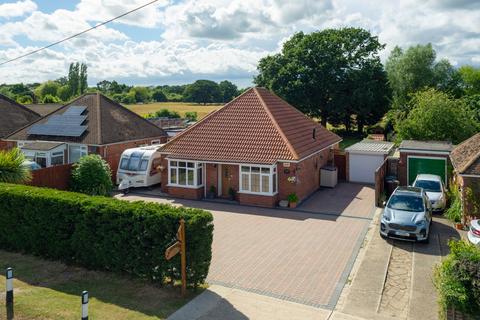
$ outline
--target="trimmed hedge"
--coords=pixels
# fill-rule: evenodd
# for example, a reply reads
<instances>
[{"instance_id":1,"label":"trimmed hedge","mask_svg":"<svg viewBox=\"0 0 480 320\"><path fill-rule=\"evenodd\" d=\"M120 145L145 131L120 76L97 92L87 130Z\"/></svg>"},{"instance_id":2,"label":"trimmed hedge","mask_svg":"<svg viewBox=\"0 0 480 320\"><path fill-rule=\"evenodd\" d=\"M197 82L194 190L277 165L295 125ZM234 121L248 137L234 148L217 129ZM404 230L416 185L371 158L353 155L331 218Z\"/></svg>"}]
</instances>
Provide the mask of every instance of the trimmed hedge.
<instances>
[{"instance_id":1,"label":"trimmed hedge","mask_svg":"<svg viewBox=\"0 0 480 320\"><path fill-rule=\"evenodd\" d=\"M79 265L94 269L122 272L161 283L167 278L180 279L180 254L167 262L164 256L165 249L174 242L180 219L185 218L187 250L187 272L188 284L195 287L204 281L207 275L211 259L211 248L213 236L213 219L212 214L204 210L141 202L130 202L98 196L93 197L77 193L19 185L0 184L0 247L4 249L24 252Z\"/></svg>"}]
</instances>

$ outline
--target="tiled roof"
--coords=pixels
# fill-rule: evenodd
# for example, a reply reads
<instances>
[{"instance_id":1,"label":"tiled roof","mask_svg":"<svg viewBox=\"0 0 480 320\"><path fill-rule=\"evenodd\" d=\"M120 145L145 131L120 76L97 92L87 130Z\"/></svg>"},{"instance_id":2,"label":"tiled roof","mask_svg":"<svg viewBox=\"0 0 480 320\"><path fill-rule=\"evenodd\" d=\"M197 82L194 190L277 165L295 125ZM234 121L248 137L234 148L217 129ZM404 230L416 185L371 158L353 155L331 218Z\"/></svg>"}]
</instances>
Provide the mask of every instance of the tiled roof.
<instances>
[{"instance_id":1,"label":"tiled roof","mask_svg":"<svg viewBox=\"0 0 480 320\"><path fill-rule=\"evenodd\" d=\"M0 138L6 137L8 135L34 121L40 118L40 115L33 111L3 95L0 94Z\"/></svg>"},{"instance_id":2,"label":"tiled roof","mask_svg":"<svg viewBox=\"0 0 480 320\"><path fill-rule=\"evenodd\" d=\"M209 161L271 164L279 160L298 160L327 147L341 141L340 137L332 133L269 91L263 88L252 88L247 91L220 109L212 113L177 136L159 150L168 153L168 157L173 158Z\"/></svg>"},{"instance_id":3,"label":"tiled roof","mask_svg":"<svg viewBox=\"0 0 480 320\"><path fill-rule=\"evenodd\" d=\"M480 175L480 133L477 133L454 148L450 155L451 160L456 172L461 174L465 174Z\"/></svg>"},{"instance_id":4,"label":"tiled roof","mask_svg":"<svg viewBox=\"0 0 480 320\"><path fill-rule=\"evenodd\" d=\"M63 142L46 142L34 141L36 142L28 143L26 144L21 147L21 149L28 150L47 151L51 150L55 148L64 144Z\"/></svg>"},{"instance_id":5,"label":"tiled roof","mask_svg":"<svg viewBox=\"0 0 480 320\"><path fill-rule=\"evenodd\" d=\"M62 104L52 103L49 103L45 104L29 104L25 105L27 108L37 113L42 116L46 116L50 113L55 111L62 107Z\"/></svg>"},{"instance_id":6,"label":"tiled roof","mask_svg":"<svg viewBox=\"0 0 480 320\"><path fill-rule=\"evenodd\" d=\"M87 93L72 101L71 102L28 126L8 136L7 140L30 140L53 141L79 143L93 145L101 145L141 139L156 138L162 136L166 137L166 133L161 129L128 109L104 96L98 93ZM32 135L28 134L31 125L46 123L51 116L63 114L69 107L74 105L87 107L84 113L88 118L84 124L89 126L83 135L79 137L46 136Z\"/></svg>"}]
</instances>

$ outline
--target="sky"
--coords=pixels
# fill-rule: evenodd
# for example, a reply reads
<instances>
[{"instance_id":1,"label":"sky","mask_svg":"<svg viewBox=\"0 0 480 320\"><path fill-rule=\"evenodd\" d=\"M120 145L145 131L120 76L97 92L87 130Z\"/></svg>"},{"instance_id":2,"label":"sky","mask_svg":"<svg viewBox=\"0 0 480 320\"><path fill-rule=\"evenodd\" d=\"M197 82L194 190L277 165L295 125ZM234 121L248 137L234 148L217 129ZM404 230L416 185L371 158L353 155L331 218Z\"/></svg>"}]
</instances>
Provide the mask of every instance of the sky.
<instances>
[{"instance_id":1,"label":"sky","mask_svg":"<svg viewBox=\"0 0 480 320\"><path fill-rule=\"evenodd\" d=\"M311 32L329 28L350 26L366 28L387 46L381 53L383 62L395 46L406 47L417 44L432 43L439 59L446 58L455 66L467 64L480 65L480 0L474 0L363 0L160 0L154 4L114 22L74 39L12 63L0 66L0 83L40 82L66 75L70 62L79 61L88 64L89 85L93 85L102 80L114 80L132 85L187 84L198 79L229 80L242 87L251 86L259 58L279 52L284 42L297 31ZM10 59L59 40L121 14L146 3L151 0L19 0L0 0L0 62Z\"/></svg>"}]
</instances>

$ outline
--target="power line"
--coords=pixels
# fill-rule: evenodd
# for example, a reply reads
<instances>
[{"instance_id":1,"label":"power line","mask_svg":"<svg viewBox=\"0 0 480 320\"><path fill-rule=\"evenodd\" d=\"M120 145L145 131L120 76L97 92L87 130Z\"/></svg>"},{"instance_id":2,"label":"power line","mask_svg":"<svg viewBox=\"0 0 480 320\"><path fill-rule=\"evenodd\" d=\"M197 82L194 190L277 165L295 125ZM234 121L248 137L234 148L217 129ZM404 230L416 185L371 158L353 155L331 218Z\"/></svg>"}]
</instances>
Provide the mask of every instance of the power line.
<instances>
[{"instance_id":1,"label":"power line","mask_svg":"<svg viewBox=\"0 0 480 320\"><path fill-rule=\"evenodd\" d=\"M160 0L153 0L143 5L129 11L111 19L103 22L92 27L70 36L40 48L6 61L0 63L0 66L4 65L11 62L21 59L28 56L39 52L64 42L81 35L93 30L101 26L105 25L109 23L141 9L150 5Z\"/></svg>"}]
</instances>

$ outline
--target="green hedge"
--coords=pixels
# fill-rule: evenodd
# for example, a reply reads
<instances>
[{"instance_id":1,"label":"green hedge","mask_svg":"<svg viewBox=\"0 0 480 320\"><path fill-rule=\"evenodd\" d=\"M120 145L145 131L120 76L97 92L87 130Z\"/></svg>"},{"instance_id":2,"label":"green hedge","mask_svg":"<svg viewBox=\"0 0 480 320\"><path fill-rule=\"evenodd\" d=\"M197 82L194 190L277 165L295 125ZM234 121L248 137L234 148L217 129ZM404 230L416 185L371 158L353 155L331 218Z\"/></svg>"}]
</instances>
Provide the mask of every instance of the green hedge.
<instances>
[{"instance_id":1,"label":"green hedge","mask_svg":"<svg viewBox=\"0 0 480 320\"><path fill-rule=\"evenodd\" d=\"M476 316L480 313L480 249L469 243L464 240L455 241L451 240L449 244L451 252L435 270L435 283L439 293L439 300L441 307L442 316L444 317L447 309L450 307L469 315Z\"/></svg>"},{"instance_id":2,"label":"green hedge","mask_svg":"<svg viewBox=\"0 0 480 320\"><path fill-rule=\"evenodd\" d=\"M80 265L93 269L101 269L116 272L124 272L139 277L162 283L166 277L179 279L180 255L167 262L164 256L165 249L174 242L180 218L184 218L186 222L187 252L187 270L188 284L195 287L204 281L207 275L211 259L211 248L213 236L212 214L204 210L141 202L130 202L104 197L93 197L82 194L20 185L0 184L0 248L24 252Z\"/></svg>"}]
</instances>

